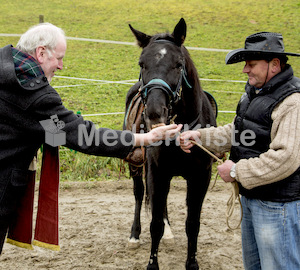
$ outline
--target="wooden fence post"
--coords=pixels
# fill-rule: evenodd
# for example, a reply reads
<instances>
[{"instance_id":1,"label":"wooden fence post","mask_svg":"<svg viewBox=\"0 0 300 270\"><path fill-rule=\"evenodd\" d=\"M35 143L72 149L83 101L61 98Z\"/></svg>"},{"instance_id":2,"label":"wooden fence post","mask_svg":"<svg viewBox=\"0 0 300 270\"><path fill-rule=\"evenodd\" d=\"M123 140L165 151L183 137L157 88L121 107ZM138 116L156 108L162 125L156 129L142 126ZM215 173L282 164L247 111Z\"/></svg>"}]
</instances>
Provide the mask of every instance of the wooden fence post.
<instances>
[{"instance_id":1,"label":"wooden fence post","mask_svg":"<svg viewBox=\"0 0 300 270\"><path fill-rule=\"evenodd\" d=\"M39 23L44 23L44 15L39 15Z\"/></svg>"}]
</instances>

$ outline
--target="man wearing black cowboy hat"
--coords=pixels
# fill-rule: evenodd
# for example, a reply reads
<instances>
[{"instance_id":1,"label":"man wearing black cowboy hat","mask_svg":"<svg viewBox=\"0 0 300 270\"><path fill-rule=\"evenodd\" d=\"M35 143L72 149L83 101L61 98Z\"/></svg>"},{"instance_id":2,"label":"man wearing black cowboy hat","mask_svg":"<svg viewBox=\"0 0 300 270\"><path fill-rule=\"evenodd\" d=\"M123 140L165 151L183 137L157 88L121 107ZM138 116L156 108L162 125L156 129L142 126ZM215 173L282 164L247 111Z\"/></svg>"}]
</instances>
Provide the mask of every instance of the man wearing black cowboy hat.
<instances>
[{"instance_id":1,"label":"man wearing black cowboy hat","mask_svg":"<svg viewBox=\"0 0 300 270\"><path fill-rule=\"evenodd\" d=\"M244 267L248 270L264 269L300 269L300 147L300 78L294 77L292 68L287 62L287 56L300 56L300 54L285 52L282 35L277 33L265 32L260 32L247 37L244 48L231 51L226 57L225 62L229 64L245 61L243 72L248 75L248 81L245 87L245 93L241 98L237 108L237 113L233 123L222 127L183 132L180 138L181 148L188 153L193 145L188 140L201 138L201 142L211 151L219 152L230 151L230 159L218 167L219 174L225 182L238 181L243 210L243 217L241 229Z\"/></svg>"}]
</instances>

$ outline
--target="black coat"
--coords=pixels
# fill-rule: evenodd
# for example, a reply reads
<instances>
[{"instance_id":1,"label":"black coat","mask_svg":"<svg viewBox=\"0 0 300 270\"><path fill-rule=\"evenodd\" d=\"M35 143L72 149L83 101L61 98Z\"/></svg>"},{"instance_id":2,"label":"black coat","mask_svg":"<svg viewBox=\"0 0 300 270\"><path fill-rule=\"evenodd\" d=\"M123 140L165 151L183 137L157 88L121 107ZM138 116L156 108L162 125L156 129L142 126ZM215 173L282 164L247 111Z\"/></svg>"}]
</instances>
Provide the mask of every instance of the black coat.
<instances>
[{"instance_id":1,"label":"black coat","mask_svg":"<svg viewBox=\"0 0 300 270\"><path fill-rule=\"evenodd\" d=\"M66 147L88 154L124 158L131 151L134 139L133 134L127 131L114 131L103 128L96 129L93 141L86 142L83 138L83 144L79 145L78 139L79 135L78 130L80 124L89 135L94 125L91 121L86 121L80 116L65 108L59 95L49 84L45 76L39 76L27 82L21 86L16 76L14 64L10 45L0 49L0 204L7 185L10 181L15 181L20 184L24 181L29 165L37 151L45 141L45 130L38 121L50 119L51 115L57 115L59 120L65 123L63 130L66 134ZM109 131L114 132L114 138L110 140L111 145L107 146L102 142L103 136ZM94 140L98 135L100 139L100 145Z\"/></svg>"}]
</instances>

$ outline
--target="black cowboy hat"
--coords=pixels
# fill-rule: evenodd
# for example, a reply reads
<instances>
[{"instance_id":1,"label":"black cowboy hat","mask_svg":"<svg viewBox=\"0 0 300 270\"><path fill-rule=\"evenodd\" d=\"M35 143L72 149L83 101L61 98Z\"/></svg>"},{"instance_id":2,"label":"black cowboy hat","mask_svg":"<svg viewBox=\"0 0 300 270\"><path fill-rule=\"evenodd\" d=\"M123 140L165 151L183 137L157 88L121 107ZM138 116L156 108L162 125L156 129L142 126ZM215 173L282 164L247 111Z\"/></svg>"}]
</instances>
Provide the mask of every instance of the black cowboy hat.
<instances>
[{"instance_id":1,"label":"black cowboy hat","mask_svg":"<svg viewBox=\"0 0 300 270\"><path fill-rule=\"evenodd\" d=\"M254 34L247 37L245 41L245 47L243 48L234 50L228 53L225 59L225 64L231 64L247 60L251 60L270 59L270 57L276 57L274 56L280 57L289 55L292 56L300 56L300 54L284 52L284 48L283 39L282 35L278 33L268 32L260 32Z\"/></svg>"}]
</instances>

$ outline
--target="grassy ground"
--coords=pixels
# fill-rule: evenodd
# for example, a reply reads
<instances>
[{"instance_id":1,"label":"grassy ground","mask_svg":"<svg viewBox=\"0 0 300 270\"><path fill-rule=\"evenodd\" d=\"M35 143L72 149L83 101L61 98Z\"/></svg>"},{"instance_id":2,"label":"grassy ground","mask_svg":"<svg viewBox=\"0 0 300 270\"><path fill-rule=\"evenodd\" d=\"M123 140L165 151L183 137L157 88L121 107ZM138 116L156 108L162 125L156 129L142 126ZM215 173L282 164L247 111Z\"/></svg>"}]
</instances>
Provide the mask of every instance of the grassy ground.
<instances>
[{"instance_id":1,"label":"grassy ground","mask_svg":"<svg viewBox=\"0 0 300 270\"><path fill-rule=\"evenodd\" d=\"M134 38L128 27L129 23L139 30L148 34L153 34L167 31L172 32L174 27L182 16L186 21L188 29L185 46L226 49L242 48L245 37L255 32L262 31L271 31L283 33L286 51L300 53L300 35L299 31L300 19L300 4L298 0L265 0L261 1L239 0L232 1L226 0L201 1L197 0L170 0L166 1L150 0L146 1L118 0L113 1L101 0L89 0L85 1L71 0L61 1L57 0L47 1L6 1L0 0L1 5L0 14L0 33L21 34L31 26L39 22L39 14L44 15L45 20L54 24L64 29L67 36L76 37L134 42ZM115 81L137 79L139 74L138 59L141 51L138 47L125 45L117 45L69 40L67 53L64 62L64 69L56 75L73 77ZM87 114L114 112L124 112L124 103L126 94L130 86L119 84L102 84L98 82L91 82L59 78L55 78L52 84L60 94L67 108ZM234 111L244 87L244 83L207 81L203 79L232 80L246 81L246 77L241 71L243 67L242 63L226 66L224 62L226 52L189 51L197 69L204 89L214 95L221 111ZM119 169L119 160L107 158L90 157L61 148L62 179L82 180L101 179L115 176ZM112 116L91 116L87 118L102 126L118 129L122 128L123 114ZM234 114L220 113L217 120L220 126L232 121ZM10 44L16 45L18 37L0 37L0 47ZM293 67L296 76L300 77L300 59L290 57L290 63ZM83 86L70 87L79 84Z\"/></svg>"}]
</instances>

